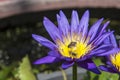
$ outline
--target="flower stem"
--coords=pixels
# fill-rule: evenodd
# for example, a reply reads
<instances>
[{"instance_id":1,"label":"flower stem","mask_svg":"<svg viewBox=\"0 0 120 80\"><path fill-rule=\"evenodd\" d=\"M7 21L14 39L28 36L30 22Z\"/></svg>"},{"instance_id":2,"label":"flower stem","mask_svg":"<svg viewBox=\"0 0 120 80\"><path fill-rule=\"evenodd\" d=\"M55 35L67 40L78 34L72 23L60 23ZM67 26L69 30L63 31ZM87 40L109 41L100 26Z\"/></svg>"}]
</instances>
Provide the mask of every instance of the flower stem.
<instances>
[{"instance_id":1,"label":"flower stem","mask_svg":"<svg viewBox=\"0 0 120 80\"><path fill-rule=\"evenodd\" d=\"M77 65L78 64L74 63L73 68L73 74L72 72L73 76L73 80L77 80Z\"/></svg>"},{"instance_id":2,"label":"flower stem","mask_svg":"<svg viewBox=\"0 0 120 80\"><path fill-rule=\"evenodd\" d=\"M118 80L120 80L120 73L119 76Z\"/></svg>"}]
</instances>

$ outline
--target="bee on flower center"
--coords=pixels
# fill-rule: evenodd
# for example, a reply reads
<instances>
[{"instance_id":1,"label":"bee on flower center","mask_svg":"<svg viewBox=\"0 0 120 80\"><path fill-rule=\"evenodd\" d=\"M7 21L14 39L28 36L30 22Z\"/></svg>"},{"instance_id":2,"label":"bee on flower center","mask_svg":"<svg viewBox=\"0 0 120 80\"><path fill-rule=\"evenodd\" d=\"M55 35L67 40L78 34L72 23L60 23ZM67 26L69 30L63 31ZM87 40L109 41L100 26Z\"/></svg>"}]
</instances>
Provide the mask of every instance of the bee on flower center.
<instances>
[{"instance_id":1,"label":"bee on flower center","mask_svg":"<svg viewBox=\"0 0 120 80\"><path fill-rule=\"evenodd\" d=\"M76 57L77 54L71 51L68 53L72 56Z\"/></svg>"},{"instance_id":2,"label":"bee on flower center","mask_svg":"<svg viewBox=\"0 0 120 80\"><path fill-rule=\"evenodd\" d=\"M76 42L71 42L68 46L68 48L76 47L77 42L76 44Z\"/></svg>"},{"instance_id":3,"label":"bee on flower center","mask_svg":"<svg viewBox=\"0 0 120 80\"><path fill-rule=\"evenodd\" d=\"M75 53L76 47L77 42L72 42L68 45L69 51L69 55L73 56L71 57L76 57L77 55L77 53Z\"/></svg>"}]
</instances>

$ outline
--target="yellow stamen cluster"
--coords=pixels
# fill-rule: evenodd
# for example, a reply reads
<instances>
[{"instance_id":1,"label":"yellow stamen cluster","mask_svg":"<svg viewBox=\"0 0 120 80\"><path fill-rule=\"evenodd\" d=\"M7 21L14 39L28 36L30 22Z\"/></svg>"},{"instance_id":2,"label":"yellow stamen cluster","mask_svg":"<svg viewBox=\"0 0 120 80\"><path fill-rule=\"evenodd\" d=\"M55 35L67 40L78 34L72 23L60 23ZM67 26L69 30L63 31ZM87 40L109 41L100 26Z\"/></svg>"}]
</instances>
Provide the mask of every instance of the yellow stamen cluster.
<instances>
[{"instance_id":1,"label":"yellow stamen cluster","mask_svg":"<svg viewBox=\"0 0 120 80\"><path fill-rule=\"evenodd\" d=\"M74 35L69 35L65 37L64 35L63 40L64 41L57 40L57 44L59 48L60 49L58 49L62 56L72 58L73 59L74 58L78 58L76 59L83 57L85 55L93 48L91 44L88 45L89 38L83 37L82 36L77 34L72 34Z\"/></svg>"},{"instance_id":2,"label":"yellow stamen cluster","mask_svg":"<svg viewBox=\"0 0 120 80\"><path fill-rule=\"evenodd\" d=\"M110 55L111 63L116 67L119 72L120 70L120 52L116 53L118 54L114 54Z\"/></svg>"}]
</instances>

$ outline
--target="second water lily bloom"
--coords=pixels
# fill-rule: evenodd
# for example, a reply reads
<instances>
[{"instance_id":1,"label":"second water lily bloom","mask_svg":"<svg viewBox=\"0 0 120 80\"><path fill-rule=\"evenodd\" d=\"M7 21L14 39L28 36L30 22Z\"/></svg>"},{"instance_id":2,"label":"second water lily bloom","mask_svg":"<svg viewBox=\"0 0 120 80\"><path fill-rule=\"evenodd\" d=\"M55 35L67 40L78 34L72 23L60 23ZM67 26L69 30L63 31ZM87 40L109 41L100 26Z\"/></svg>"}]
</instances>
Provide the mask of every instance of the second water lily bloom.
<instances>
[{"instance_id":1,"label":"second water lily bloom","mask_svg":"<svg viewBox=\"0 0 120 80\"><path fill-rule=\"evenodd\" d=\"M35 63L36 64L42 64L58 62L62 61L62 68L65 69L72 66L75 62L79 67L81 67L96 73L99 74L100 72L97 68L93 61L90 59L94 56L102 56L107 55L113 52L115 52L114 51L110 45L103 44L103 40L114 32L110 31L112 32L105 32L105 30L109 23L109 21L102 25L103 18L100 19L93 24L90 28L90 29L88 28L89 24L89 13L88 9L83 15L80 21L79 20L78 14L77 11L73 10L72 12L71 21L70 25L64 13L61 10L59 14L57 14L57 18L58 26L54 25L48 18L44 17L43 23L44 23L45 28L49 34L53 41L54 42L52 42L45 38L41 36L34 34L33 33L32 37L41 44L49 48L51 50L48 52L48 56L46 56L37 60Z\"/></svg>"},{"instance_id":2,"label":"second water lily bloom","mask_svg":"<svg viewBox=\"0 0 120 80\"><path fill-rule=\"evenodd\" d=\"M106 56L107 58L107 60L106 65L103 65L99 66L101 70L108 72L115 73L116 73L120 74L120 42L118 46L114 35L113 33L111 36L110 34L110 38L109 36L105 41L106 44L112 44L113 46L116 50L117 51L111 54Z\"/></svg>"}]
</instances>

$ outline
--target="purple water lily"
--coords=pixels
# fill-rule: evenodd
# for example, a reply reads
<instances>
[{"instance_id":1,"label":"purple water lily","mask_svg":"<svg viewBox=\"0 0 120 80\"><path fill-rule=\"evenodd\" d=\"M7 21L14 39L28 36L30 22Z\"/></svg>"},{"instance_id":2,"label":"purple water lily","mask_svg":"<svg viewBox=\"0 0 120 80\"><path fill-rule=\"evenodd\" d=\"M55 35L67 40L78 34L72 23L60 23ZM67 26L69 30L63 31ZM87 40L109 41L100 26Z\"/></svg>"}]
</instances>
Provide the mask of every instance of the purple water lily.
<instances>
[{"instance_id":1,"label":"purple water lily","mask_svg":"<svg viewBox=\"0 0 120 80\"><path fill-rule=\"evenodd\" d=\"M54 42L54 43L45 38L44 37L33 34L32 37L41 44L49 48L50 50L50 52L48 52L48 56L42 58L37 60L35 63L36 64L41 64L52 63L62 61L62 68L65 69L72 66L75 63L77 63L79 67L81 67L96 73L99 74L100 72L97 68L93 61L91 59L92 56L103 56L111 53L114 52L114 51L110 45L102 44L103 40L110 35L111 35L112 31L110 32L105 32L105 30L109 23L109 21L102 25L103 18L102 18L97 21L91 26L90 30L88 30L89 15L89 11L87 10L83 15L80 21L79 20L78 14L77 11L73 10L72 13L71 19L71 23L70 25L64 13L61 10L60 12L57 16L58 27L51 22L48 18L44 17L43 23L44 23L45 28Z\"/></svg>"},{"instance_id":2,"label":"purple water lily","mask_svg":"<svg viewBox=\"0 0 120 80\"><path fill-rule=\"evenodd\" d=\"M106 57L108 60L106 63L106 65L103 65L99 66L100 69L107 72L116 73L120 74L120 41L119 43L119 47L117 44L114 34L111 34L113 35L109 35L111 36L106 39L105 38L105 42L104 40L105 44L112 44L113 46L116 50L117 51L111 54L106 56Z\"/></svg>"}]
</instances>

